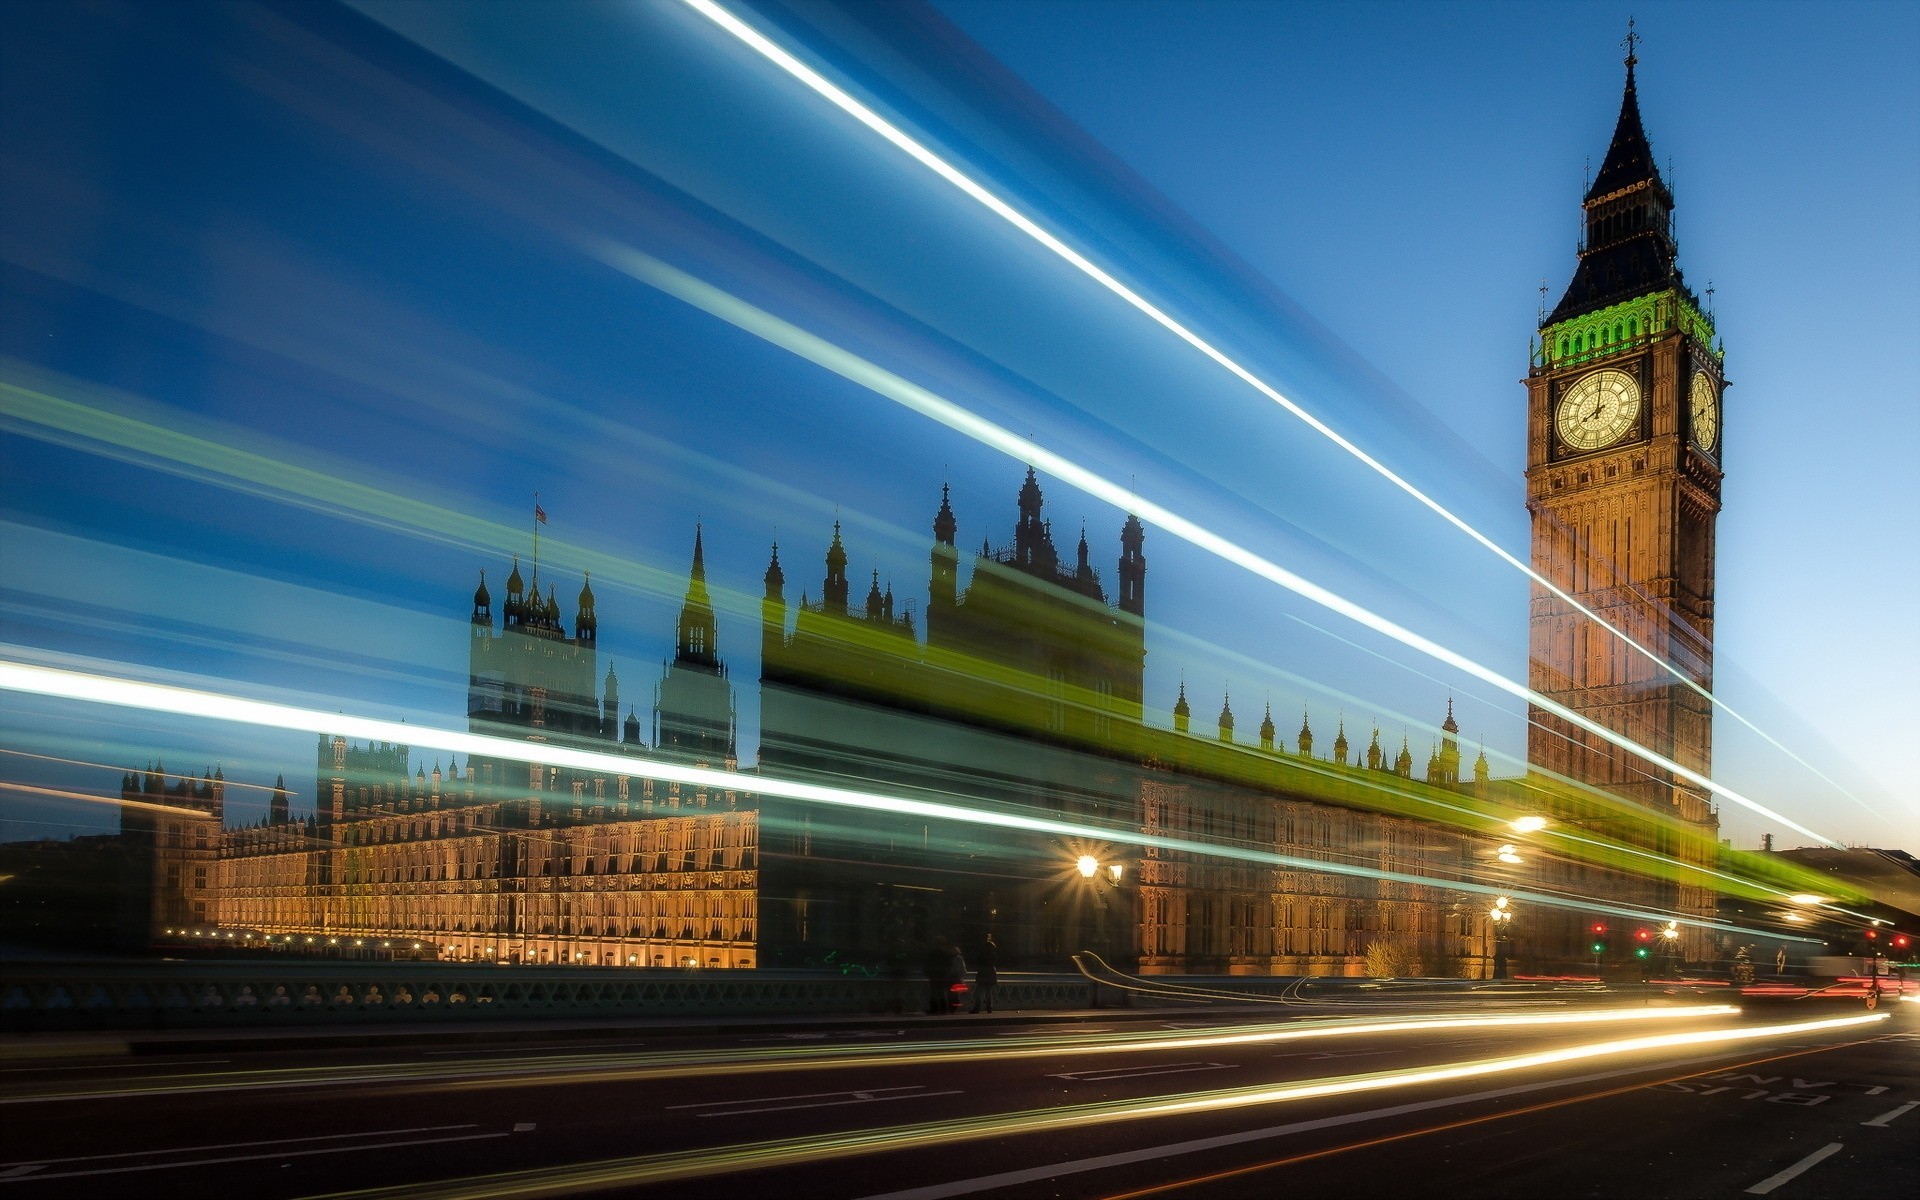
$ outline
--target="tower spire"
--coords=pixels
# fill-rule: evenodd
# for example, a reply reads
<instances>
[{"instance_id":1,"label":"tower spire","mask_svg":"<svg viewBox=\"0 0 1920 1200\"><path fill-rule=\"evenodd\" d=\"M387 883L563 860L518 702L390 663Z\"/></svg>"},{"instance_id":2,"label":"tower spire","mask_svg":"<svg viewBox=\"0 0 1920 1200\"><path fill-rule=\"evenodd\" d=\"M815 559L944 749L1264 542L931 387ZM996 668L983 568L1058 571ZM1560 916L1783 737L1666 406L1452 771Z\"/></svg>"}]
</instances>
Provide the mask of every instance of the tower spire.
<instances>
[{"instance_id":1,"label":"tower spire","mask_svg":"<svg viewBox=\"0 0 1920 1200\"><path fill-rule=\"evenodd\" d=\"M703 529L696 523L696 535L689 581L678 624L677 662L711 668L718 667L717 652L716 621L707 585L704 564Z\"/></svg>"}]
</instances>

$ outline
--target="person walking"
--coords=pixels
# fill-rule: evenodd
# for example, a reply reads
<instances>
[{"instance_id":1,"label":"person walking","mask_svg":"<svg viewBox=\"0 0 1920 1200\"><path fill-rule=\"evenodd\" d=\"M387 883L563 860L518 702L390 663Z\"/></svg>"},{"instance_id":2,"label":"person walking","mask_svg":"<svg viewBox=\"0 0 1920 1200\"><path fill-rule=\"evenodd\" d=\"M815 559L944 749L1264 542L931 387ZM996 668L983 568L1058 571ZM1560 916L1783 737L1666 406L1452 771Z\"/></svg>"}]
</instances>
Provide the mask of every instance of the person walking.
<instances>
[{"instance_id":1,"label":"person walking","mask_svg":"<svg viewBox=\"0 0 1920 1200\"><path fill-rule=\"evenodd\" d=\"M959 997L955 996L956 991L963 991L966 985L967 967L961 951L957 945L949 944L947 948L949 956L946 973L943 1006L944 1011L958 1011Z\"/></svg>"},{"instance_id":2,"label":"person walking","mask_svg":"<svg viewBox=\"0 0 1920 1200\"><path fill-rule=\"evenodd\" d=\"M992 1014L994 993L997 986L997 944L992 935L987 934L984 945L976 958L976 970L972 1013L986 1012Z\"/></svg>"}]
</instances>

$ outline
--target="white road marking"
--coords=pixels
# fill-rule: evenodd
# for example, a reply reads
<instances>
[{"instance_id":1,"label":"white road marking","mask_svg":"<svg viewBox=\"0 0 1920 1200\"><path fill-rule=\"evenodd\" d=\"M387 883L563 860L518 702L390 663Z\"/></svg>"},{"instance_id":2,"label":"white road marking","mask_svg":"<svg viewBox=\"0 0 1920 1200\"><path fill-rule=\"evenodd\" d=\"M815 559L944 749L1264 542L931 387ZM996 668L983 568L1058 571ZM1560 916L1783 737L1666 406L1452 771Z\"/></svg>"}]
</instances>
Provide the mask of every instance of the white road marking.
<instances>
[{"instance_id":1,"label":"white road marking","mask_svg":"<svg viewBox=\"0 0 1920 1200\"><path fill-rule=\"evenodd\" d=\"M741 1042L782 1041L810 1041L825 1040L836 1035L825 1032L797 1032L741 1038ZM892 1030L890 1031L850 1031L837 1034L842 1040L854 1040L899 1037L904 1036L904 1030Z\"/></svg>"},{"instance_id":2,"label":"white road marking","mask_svg":"<svg viewBox=\"0 0 1920 1200\"><path fill-rule=\"evenodd\" d=\"M25 1164L0 1171L0 1181L21 1178L44 1168L38 1164Z\"/></svg>"},{"instance_id":3,"label":"white road marking","mask_svg":"<svg viewBox=\"0 0 1920 1200\"><path fill-rule=\"evenodd\" d=\"M1125 1068L1100 1071L1083 1071L1058 1074L1049 1077L1085 1082L1098 1082L1148 1076L1182 1073L1218 1069L1234 1069L1238 1064L1196 1063L1171 1064L1157 1067Z\"/></svg>"},{"instance_id":4,"label":"white road marking","mask_svg":"<svg viewBox=\"0 0 1920 1200\"><path fill-rule=\"evenodd\" d=\"M165 1069L178 1066L197 1065L213 1065L230 1063L231 1059L206 1059L202 1060L154 1060L146 1063L136 1064L123 1061L115 1063L77 1066L35 1067L18 1067L0 1068L0 1073L28 1073L62 1071L123 1070L135 1065L142 1065Z\"/></svg>"},{"instance_id":5,"label":"white road marking","mask_svg":"<svg viewBox=\"0 0 1920 1200\"><path fill-rule=\"evenodd\" d=\"M1375 1057L1395 1053L1395 1051L1386 1051L1337 1051L1293 1052L1274 1055L1276 1059L1293 1058L1303 1058L1315 1061L1320 1061L1344 1058Z\"/></svg>"},{"instance_id":6,"label":"white road marking","mask_svg":"<svg viewBox=\"0 0 1920 1200\"><path fill-rule=\"evenodd\" d=\"M1049 1163L1026 1169L869 1196L864 1200L939 1200L1065 1176L1206 1151L1312 1131L1513 1096L1558 1087L1574 1086L1646 1071L1682 1067L1720 1057L1710 1054L1666 1062L1535 1082L1292 1123L1260 1129L1138 1149L1067 1162Z\"/></svg>"},{"instance_id":7,"label":"white road marking","mask_svg":"<svg viewBox=\"0 0 1920 1200\"><path fill-rule=\"evenodd\" d=\"M1920 1106L1920 1100L1903 1104L1878 1117L1861 1123L1865 1126L1886 1128L1894 1120Z\"/></svg>"},{"instance_id":8,"label":"white road marking","mask_svg":"<svg viewBox=\"0 0 1920 1200\"><path fill-rule=\"evenodd\" d=\"M1112 1032L1107 1028L1082 1029L1076 1028L1066 1031L1050 1027L1004 1032L996 1035L1003 1038L1049 1037L1071 1037L1086 1034L1098 1034Z\"/></svg>"},{"instance_id":9,"label":"white road marking","mask_svg":"<svg viewBox=\"0 0 1920 1200\"><path fill-rule=\"evenodd\" d=\"M523 1122L515 1124L512 1128L512 1133L533 1132L536 1128L536 1123L530 1122Z\"/></svg>"},{"instance_id":10,"label":"white road marking","mask_svg":"<svg viewBox=\"0 0 1920 1200\"><path fill-rule=\"evenodd\" d=\"M960 1094L959 1090L931 1092L919 1090L925 1085L906 1085L894 1087L749 1099L669 1106L667 1110L715 1109L692 1114L698 1117L729 1116L924 1098ZM787 1101L808 1101L804 1103L783 1103ZM748 1108L740 1105L760 1105Z\"/></svg>"},{"instance_id":11,"label":"white road marking","mask_svg":"<svg viewBox=\"0 0 1920 1200\"><path fill-rule=\"evenodd\" d=\"M166 1148L61 1158L44 1158L20 1160L14 1163L0 1163L0 1168L30 1164L41 1166L62 1163L101 1161L106 1159L189 1153L324 1141L331 1141L355 1138L442 1132L478 1128L476 1123L364 1131L360 1132Z\"/></svg>"},{"instance_id":12,"label":"white road marking","mask_svg":"<svg viewBox=\"0 0 1920 1200\"><path fill-rule=\"evenodd\" d=\"M1789 1182L1820 1162L1845 1148L1842 1143L1831 1143L1823 1148L1813 1152L1795 1164L1745 1190L1749 1194L1764 1195Z\"/></svg>"},{"instance_id":13,"label":"white road marking","mask_svg":"<svg viewBox=\"0 0 1920 1200\"><path fill-rule=\"evenodd\" d=\"M440 1138L429 1138L377 1143L358 1143L351 1145L230 1156L215 1158L160 1162L118 1167L39 1174L23 1177L22 1181L37 1182L44 1180L151 1171L252 1161L278 1159L412 1146L496 1139L512 1136L507 1131ZM0 1178L0 1183L13 1182L12 1178Z\"/></svg>"},{"instance_id":14,"label":"white road marking","mask_svg":"<svg viewBox=\"0 0 1920 1200\"><path fill-rule=\"evenodd\" d=\"M456 1050L427 1050L421 1052L423 1056L443 1056L447 1057L516 1054L525 1054L529 1056L538 1056L542 1054L576 1054L582 1050L615 1048L624 1049L637 1049L645 1046L644 1042L610 1042L578 1045L552 1045L541 1047L513 1047L486 1049Z\"/></svg>"}]
</instances>

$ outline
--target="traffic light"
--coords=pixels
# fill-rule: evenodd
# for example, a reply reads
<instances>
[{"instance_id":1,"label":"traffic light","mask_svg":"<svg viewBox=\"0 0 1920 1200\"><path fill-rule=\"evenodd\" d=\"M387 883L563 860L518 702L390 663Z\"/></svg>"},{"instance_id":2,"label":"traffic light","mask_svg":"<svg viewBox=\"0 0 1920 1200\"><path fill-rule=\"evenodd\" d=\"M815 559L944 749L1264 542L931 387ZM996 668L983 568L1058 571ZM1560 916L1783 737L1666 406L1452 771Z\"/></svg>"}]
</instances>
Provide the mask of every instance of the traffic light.
<instances>
[{"instance_id":1,"label":"traffic light","mask_svg":"<svg viewBox=\"0 0 1920 1200\"><path fill-rule=\"evenodd\" d=\"M1608 927L1603 923L1596 922L1589 928L1592 935L1590 950L1597 957L1605 954L1607 947L1606 935Z\"/></svg>"},{"instance_id":2,"label":"traffic light","mask_svg":"<svg viewBox=\"0 0 1920 1200\"><path fill-rule=\"evenodd\" d=\"M1907 949L1910 944L1910 940L1908 936L1904 934L1895 934L1892 939L1892 945L1897 949L1903 950Z\"/></svg>"},{"instance_id":3,"label":"traffic light","mask_svg":"<svg viewBox=\"0 0 1920 1200\"><path fill-rule=\"evenodd\" d=\"M1864 931L1866 940L1877 940L1878 935L1877 929L1869 928Z\"/></svg>"}]
</instances>

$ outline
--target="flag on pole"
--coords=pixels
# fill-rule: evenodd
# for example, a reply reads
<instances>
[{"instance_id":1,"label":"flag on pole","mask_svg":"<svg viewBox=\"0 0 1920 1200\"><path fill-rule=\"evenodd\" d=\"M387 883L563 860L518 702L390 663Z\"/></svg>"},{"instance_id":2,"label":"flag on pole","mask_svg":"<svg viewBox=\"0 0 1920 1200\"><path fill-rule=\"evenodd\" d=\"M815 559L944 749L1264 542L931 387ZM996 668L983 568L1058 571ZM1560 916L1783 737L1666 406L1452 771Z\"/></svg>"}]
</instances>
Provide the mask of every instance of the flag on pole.
<instances>
[{"instance_id":1,"label":"flag on pole","mask_svg":"<svg viewBox=\"0 0 1920 1200\"><path fill-rule=\"evenodd\" d=\"M536 521L541 524L547 523L548 518L544 509L536 503L535 514Z\"/></svg>"}]
</instances>

